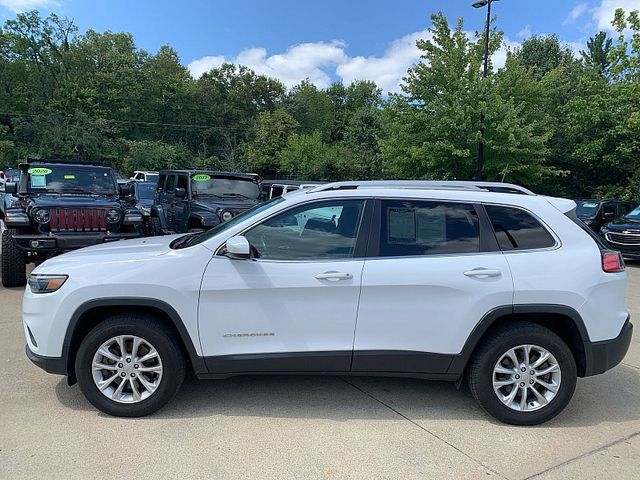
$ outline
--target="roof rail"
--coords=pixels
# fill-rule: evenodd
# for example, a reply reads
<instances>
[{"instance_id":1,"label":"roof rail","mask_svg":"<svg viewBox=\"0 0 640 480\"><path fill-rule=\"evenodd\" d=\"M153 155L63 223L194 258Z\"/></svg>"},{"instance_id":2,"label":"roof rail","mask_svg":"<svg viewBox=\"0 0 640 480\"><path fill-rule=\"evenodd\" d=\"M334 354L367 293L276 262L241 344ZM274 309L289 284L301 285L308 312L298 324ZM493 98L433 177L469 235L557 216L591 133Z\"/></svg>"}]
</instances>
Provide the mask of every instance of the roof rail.
<instances>
[{"instance_id":1,"label":"roof rail","mask_svg":"<svg viewBox=\"0 0 640 480\"><path fill-rule=\"evenodd\" d=\"M509 183L476 181L459 181L421 180L376 180L372 181L346 181L330 183L308 190L307 193L314 193L324 191L349 189L382 188L417 189L442 189L486 191L500 193L509 193L518 194L535 195L535 193L521 186Z\"/></svg>"}]
</instances>

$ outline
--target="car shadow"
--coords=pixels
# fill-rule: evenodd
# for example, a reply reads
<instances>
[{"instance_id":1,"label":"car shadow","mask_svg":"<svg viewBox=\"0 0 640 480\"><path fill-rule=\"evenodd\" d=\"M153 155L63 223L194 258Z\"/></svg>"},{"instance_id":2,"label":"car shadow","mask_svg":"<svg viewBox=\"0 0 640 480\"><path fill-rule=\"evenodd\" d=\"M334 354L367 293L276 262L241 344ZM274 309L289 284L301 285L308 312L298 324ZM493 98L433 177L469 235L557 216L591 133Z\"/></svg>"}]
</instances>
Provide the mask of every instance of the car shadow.
<instances>
[{"instance_id":1,"label":"car shadow","mask_svg":"<svg viewBox=\"0 0 640 480\"><path fill-rule=\"evenodd\" d=\"M222 380L200 381L189 375L175 398L164 408L147 418L151 420L170 419L214 418L218 416L296 418L317 418L340 422L355 419L386 419L398 415L394 410L410 416L413 420L422 421L450 419L463 420L481 420L500 424L480 409L466 388L458 391L453 383L445 382L431 382L413 379L372 377L296 376L241 376ZM620 365L613 370L602 375L579 380L576 393L566 410L550 422L537 428L581 427L613 422L628 422L640 419L640 370L626 365ZM61 380L55 387L57 398L64 407L73 410L95 411L82 394L78 386L67 387L66 380Z\"/></svg>"}]
</instances>

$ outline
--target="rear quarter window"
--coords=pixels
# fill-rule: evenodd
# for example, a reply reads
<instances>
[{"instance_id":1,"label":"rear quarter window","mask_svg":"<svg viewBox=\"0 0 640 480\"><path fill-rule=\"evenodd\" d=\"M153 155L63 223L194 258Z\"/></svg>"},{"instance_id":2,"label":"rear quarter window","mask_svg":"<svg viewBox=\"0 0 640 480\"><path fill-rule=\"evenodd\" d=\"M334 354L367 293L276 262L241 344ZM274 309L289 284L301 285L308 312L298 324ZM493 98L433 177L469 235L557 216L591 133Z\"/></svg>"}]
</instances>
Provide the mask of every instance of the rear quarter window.
<instances>
[{"instance_id":1,"label":"rear quarter window","mask_svg":"<svg viewBox=\"0 0 640 480\"><path fill-rule=\"evenodd\" d=\"M489 217L499 245L501 250L505 251L539 249L553 247L556 243L555 239L549 232L533 215L519 208L490 205L485 205L486 211Z\"/></svg>"}]
</instances>

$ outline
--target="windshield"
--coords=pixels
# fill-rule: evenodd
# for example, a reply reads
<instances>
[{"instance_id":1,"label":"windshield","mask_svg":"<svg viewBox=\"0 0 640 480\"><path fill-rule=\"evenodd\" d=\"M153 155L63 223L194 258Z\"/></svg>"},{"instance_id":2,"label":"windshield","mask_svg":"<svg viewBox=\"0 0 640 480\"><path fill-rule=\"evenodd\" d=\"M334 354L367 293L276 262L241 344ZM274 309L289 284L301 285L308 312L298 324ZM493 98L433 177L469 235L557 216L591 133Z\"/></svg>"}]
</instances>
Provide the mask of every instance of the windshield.
<instances>
[{"instance_id":1,"label":"windshield","mask_svg":"<svg viewBox=\"0 0 640 480\"><path fill-rule=\"evenodd\" d=\"M260 192L258 184L249 179L245 180L241 179L224 177L212 177L206 174L197 174L192 176L192 191L194 195L212 195L222 197L231 197L254 199L259 198Z\"/></svg>"},{"instance_id":2,"label":"windshield","mask_svg":"<svg viewBox=\"0 0 640 480\"><path fill-rule=\"evenodd\" d=\"M630 219L632 220L636 220L640 221L640 207L638 207L633 210L625 215L624 214L624 218Z\"/></svg>"},{"instance_id":3,"label":"windshield","mask_svg":"<svg viewBox=\"0 0 640 480\"><path fill-rule=\"evenodd\" d=\"M285 198L279 197L260 204L259 204L227 221L220 224L207 231L189 238L185 243L180 245L182 248L195 245L201 243L226 230L249 218L262 212L283 201Z\"/></svg>"},{"instance_id":4,"label":"windshield","mask_svg":"<svg viewBox=\"0 0 640 480\"><path fill-rule=\"evenodd\" d=\"M599 202L587 201L585 202L578 202L578 205L576 211L577 216L582 218L587 217L591 217L595 216L599 208Z\"/></svg>"},{"instance_id":5,"label":"windshield","mask_svg":"<svg viewBox=\"0 0 640 480\"><path fill-rule=\"evenodd\" d=\"M135 183L136 194L137 198L142 199L154 199L156 191L156 185L153 183L148 183Z\"/></svg>"},{"instance_id":6,"label":"windshield","mask_svg":"<svg viewBox=\"0 0 640 480\"><path fill-rule=\"evenodd\" d=\"M27 188L29 192L64 193L84 193L110 195L116 195L116 184L110 169L102 167L93 167L62 165L39 165L30 167L28 171L28 181Z\"/></svg>"}]
</instances>

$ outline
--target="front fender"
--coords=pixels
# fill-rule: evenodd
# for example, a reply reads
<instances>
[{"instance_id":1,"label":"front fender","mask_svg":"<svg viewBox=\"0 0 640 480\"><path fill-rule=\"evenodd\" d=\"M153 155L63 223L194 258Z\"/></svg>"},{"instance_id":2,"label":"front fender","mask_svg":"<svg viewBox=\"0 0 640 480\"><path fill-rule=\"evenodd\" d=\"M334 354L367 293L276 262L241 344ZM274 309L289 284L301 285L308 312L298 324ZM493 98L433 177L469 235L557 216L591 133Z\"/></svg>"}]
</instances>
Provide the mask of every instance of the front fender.
<instances>
[{"instance_id":1,"label":"front fender","mask_svg":"<svg viewBox=\"0 0 640 480\"><path fill-rule=\"evenodd\" d=\"M160 226L163 230L168 228L168 223L166 215L166 210L161 206L152 206L150 210L150 213L151 217L155 217L159 218Z\"/></svg>"}]
</instances>

